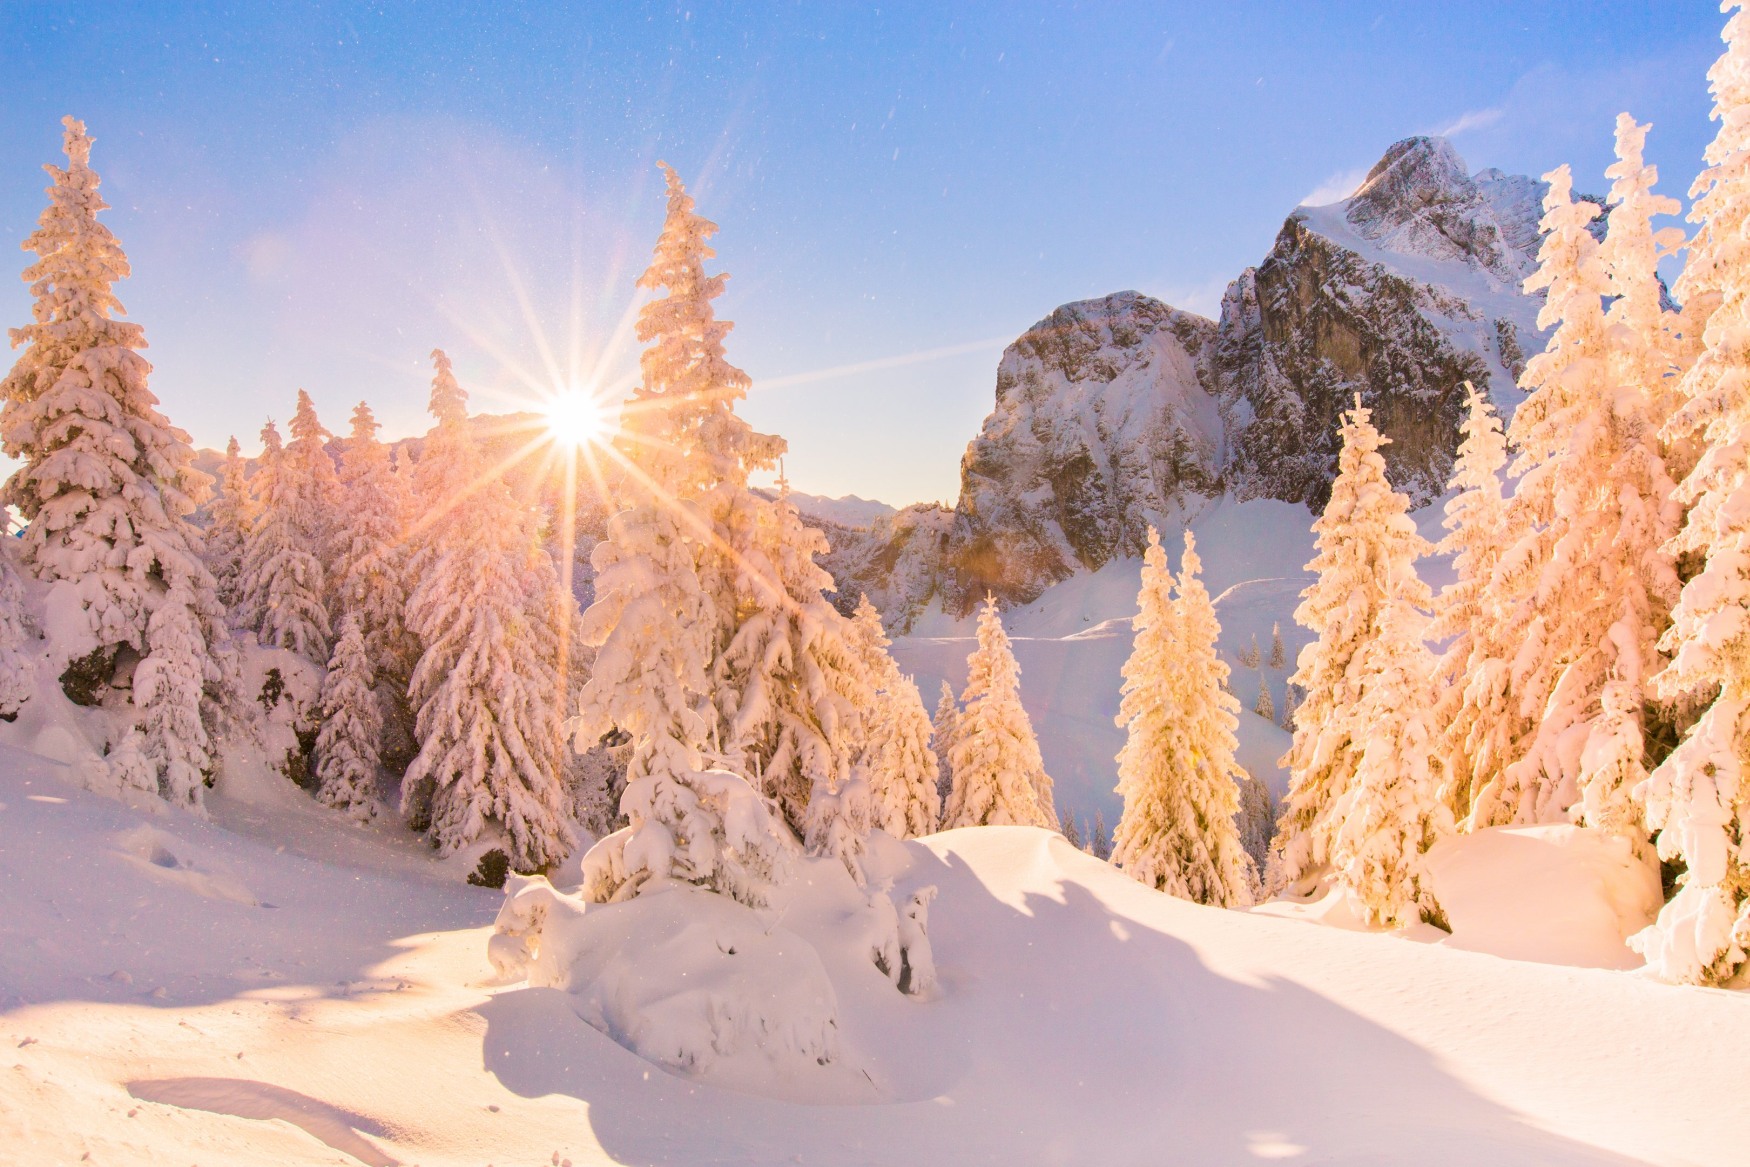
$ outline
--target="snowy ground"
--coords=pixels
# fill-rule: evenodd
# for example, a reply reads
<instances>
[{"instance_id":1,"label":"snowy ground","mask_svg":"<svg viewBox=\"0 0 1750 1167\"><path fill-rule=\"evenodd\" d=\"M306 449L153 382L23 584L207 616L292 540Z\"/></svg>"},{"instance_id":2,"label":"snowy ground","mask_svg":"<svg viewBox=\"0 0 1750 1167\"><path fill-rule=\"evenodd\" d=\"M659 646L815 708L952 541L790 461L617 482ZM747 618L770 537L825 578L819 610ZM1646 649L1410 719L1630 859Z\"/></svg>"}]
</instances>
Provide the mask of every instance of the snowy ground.
<instances>
[{"instance_id":1,"label":"snowy ground","mask_svg":"<svg viewBox=\"0 0 1750 1167\"><path fill-rule=\"evenodd\" d=\"M1629 973L1527 963L1403 939L1198 907L1153 893L1042 832L1008 827L957 831L909 845L897 889L936 884L932 931L942 993L923 1003L880 991L834 964L845 1065L872 1069L861 1102L808 1105L673 1077L583 1023L565 992L492 985L486 939L500 896L463 885L407 848L345 825L216 798L214 823L129 809L75 789L47 759L0 750L0 964L0 1161L34 1164L523 1164L984 1163L1721 1164L1740 1161L1750 1118L1742 1051L1750 1046L1750 994L1659 986Z\"/></svg>"}]
</instances>

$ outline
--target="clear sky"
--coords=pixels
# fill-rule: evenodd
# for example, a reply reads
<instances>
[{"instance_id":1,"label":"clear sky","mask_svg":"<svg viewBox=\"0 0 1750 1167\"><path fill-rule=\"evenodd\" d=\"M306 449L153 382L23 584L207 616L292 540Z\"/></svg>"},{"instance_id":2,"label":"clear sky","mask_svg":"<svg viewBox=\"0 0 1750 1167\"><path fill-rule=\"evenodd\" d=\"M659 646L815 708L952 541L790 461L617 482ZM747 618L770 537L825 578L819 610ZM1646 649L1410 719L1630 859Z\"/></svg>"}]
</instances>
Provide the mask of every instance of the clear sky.
<instances>
[{"instance_id":1,"label":"clear sky","mask_svg":"<svg viewBox=\"0 0 1750 1167\"><path fill-rule=\"evenodd\" d=\"M1058 304L1131 287L1213 316L1226 281L1265 254L1289 209L1310 196L1339 197L1395 139L1445 131L1471 165L1535 174L1570 161L1581 189L1603 191L1617 111L1655 123L1647 148L1668 194L1683 195L1711 135L1705 77L1724 18L1708 2L884 4L65 4L5 0L0 18L0 240L7 255L33 226L66 112L88 121L114 229L135 265L120 295L151 341L155 392L198 444L218 446L233 432L251 449L264 418L288 419L297 387L308 388L331 429L367 398L393 437L423 430L431 347L449 349L478 410L505 409L533 383L592 379L623 393L636 362L626 323L662 214L658 157L676 165L721 231L719 264L733 274L719 313L736 322L729 353L756 381L745 415L791 442L787 471L798 489L906 502L955 497L960 453L989 409L1001 347ZM27 289L0 272L0 324L28 319Z\"/></svg>"}]
</instances>

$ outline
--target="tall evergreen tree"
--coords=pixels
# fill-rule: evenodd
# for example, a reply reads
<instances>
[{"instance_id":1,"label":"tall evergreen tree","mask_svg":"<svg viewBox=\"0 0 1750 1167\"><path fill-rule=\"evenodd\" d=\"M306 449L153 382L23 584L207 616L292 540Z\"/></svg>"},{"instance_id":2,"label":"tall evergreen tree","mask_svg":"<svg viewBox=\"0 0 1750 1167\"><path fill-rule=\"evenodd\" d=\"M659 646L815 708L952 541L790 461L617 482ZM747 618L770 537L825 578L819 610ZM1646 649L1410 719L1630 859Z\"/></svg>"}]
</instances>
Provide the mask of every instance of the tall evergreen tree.
<instances>
[{"instance_id":1,"label":"tall evergreen tree","mask_svg":"<svg viewBox=\"0 0 1750 1167\"><path fill-rule=\"evenodd\" d=\"M224 613L203 558L203 538L187 517L203 501L210 480L195 468L187 434L169 423L146 384L151 367L137 351L146 345L141 325L116 319L124 311L112 285L129 274L128 261L114 235L96 217L107 208L90 162L91 141L82 122L64 118L67 167L47 166L49 204L23 246L39 258L23 272L34 298L32 323L11 331L12 344L25 349L0 385L0 448L22 463L6 482L3 501L17 508L27 524L21 543L24 563L38 578L51 583L50 608L72 619L55 618L64 655L92 654L111 662L124 644L147 657L154 651L150 625L159 607L169 602L192 612L202 665L191 697L197 707L179 711L175 721L200 720L203 699L209 715L234 679L226 668ZM165 617L166 637L174 640L180 614ZM179 642L165 649L173 655L184 651Z\"/></svg>"},{"instance_id":2,"label":"tall evergreen tree","mask_svg":"<svg viewBox=\"0 0 1750 1167\"><path fill-rule=\"evenodd\" d=\"M315 746L315 775L318 781L317 800L360 821L368 821L378 814L376 784L379 766L378 742L381 734L381 716L373 689L376 671L367 649L361 617L355 611L344 616L319 697L322 719Z\"/></svg>"},{"instance_id":3,"label":"tall evergreen tree","mask_svg":"<svg viewBox=\"0 0 1750 1167\"><path fill-rule=\"evenodd\" d=\"M1046 774L1034 731L1019 697L1019 670L993 596L979 612L978 646L968 658L969 678L961 699L963 708L950 750L952 788L944 826L1021 825L1058 829L1050 776Z\"/></svg>"},{"instance_id":4,"label":"tall evergreen tree","mask_svg":"<svg viewBox=\"0 0 1750 1167\"><path fill-rule=\"evenodd\" d=\"M875 824L897 838L910 838L935 833L942 813L938 784L940 764L930 744L932 725L915 682L901 672L888 651L889 643L878 612L864 595L853 615L853 646L871 680L872 702L863 719L863 741L859 744L857 762L865 771L871 792Z\"/></svg>"},{"instance_id":5,"label":"tall evergreen tree","mask_svg":"<svg viewBox=\"0 0 1750 1167\"><path fill-rule=\"evenodd\" d=\"M1672 701L1701 698L1706 708L1677 748L1657 766L1638 790L1662 860L1684 865L1678 891L1653 925L1630 940L1656 976L1675 982L1720 983L1733 978L1750 958L1750 504L1750 282L1750 44L1750 18L1740 8L1725 27L1726 50L1710 72L1718 131L1705 156L1708 164L1691 189L1696 233L1676 292L1701 323L1703 350L1681 380L1681 406L1665 427L1668 442L1693 442L1701 454L1677 493L1688 514L1670 549L1703 565L1684 587L1660 646L1672 659L1657 681L1660 694Z\"/></svg>"},{"instance_id":6,"label":"tall evergreen tree","mask_svg":"<svg viewBox=\"0 0 1750 1167\"><path fill-rule=\"evenodd\" d=\"M135 669L134 698L143 735L143 755L155 771L160 795L172 804L200 809L207 776L214 766L210 737L201 715L202 694L206 682L208 641L202 631L200 607L187 582L179 581L158 604L146 629L153 648Z\"/></svg>"},{"instance_id":7,"label":"tall evergreen tree","mask_svg":"<svg viewBox=\"0 0 1750 1167\"><path fill-rule=\"evenodd\" d=\"M947 680L942 680L938 703L932 719L931 746L938 760L937 790L940 802L945 812L952 790L951 750L956 735L960 714L960 708L951 686Z\"/></svg>"},{"instance_id":8,"label":"tall evergreen tree","mask_svg":"<svg viewBox=\"0 0 1750 1167\"><path fill-rule=\"evenodd\" d=\"M1352 787L1371 733L1363 710L1366 649L1381 636L1382 619L1400 581L1427 547L1408 515L1409 501L1390 487L1379 448L1385 443L1357 398L1355 409L1345 414L1338 474L1323 514L1315 521L1316 553L1306 569L1317 578L1303 593L1294 620L1313 633L1316 641L1303 650L1290 682L1305 694L1295 710L1293 740L1285 761L1292 779L1271 849L1275 867L1267 881L1274 890L1308 881L1328 870L1333 860L1332 844L1342 821L1342 800Z\"/></svg>"},{"instance_id":9,"label":"tall evergreen tree","mask_svg":"<svg viewBox=\"0 0 1750 1167\"><path fill-rule=\"evenodd\" d=\"M429 555L407 605L407 625L424 647L410 683L419 749L403 780L403 810L426 820L426 834L440 853L451 854L475 841L491 823L503 829L510 860L518 870L533 871L561 860L574 841L561 779L560 682L552 667L551 632L531 617L528 600L530 525L502 481L490 480L468 426L464 396L442 351L437 351L430 409L437 421L420 464L424 482L436 492L419 499L428 512L444 515L431 529Z\"/></svg>"},{"instance_id":10,"label":"tall evergreen tree","mask_svg":"<svg viewBox=\"0 0 1750 1167\"><path fill-rule=\"evenodd\" d=\"M1281 636L1280 623L1275 622L1272 629L1272 642L1269 660L1269 668L1280 671L1287 668L1287 659L1284 643Z\"/></svg>"},{"instance_id":11,"label":"tall evergreen tree","mask_svg":"<svg viewBox=\"0 0 1750 1167\"><path fill-rule=\"evenodd\" d=\"M1197 577L1200 566L1191 533L1187 531L1176 597L1168 595L1173 580L1157 533L1151 527L1144 562L1133 649L1123 669L1124 683L1117 723L1127 730L1126 743L1118 755L1119 791L1124 801L1111 861L1142 883L1181 898L1227 908L1251 905L1255 872L1238 834L1239 782L1247 776L1235 760L1238 702L1221 687L1228 668L1216 651L1219 628L1211 600Z\"/></svg>"},{"instance_id":12,"label":"tall evergreen tree","mask_svg":"<svg viewBox=\"0 0 1750 1167\"><path fill-rule=\"evenodd\" d=\"M239 623L256 634L262 645L290 650L318 664L327 660L331 624L325 600L325 575L302 492L274 422L269 421L261 432L264 448L252 486L252 506L256 515L246 541L239 584Z\"/></svg>"},{"instance_id":13,"label":"tall evergreen tree","mask_svg":"<svg viewBox=\"0 0 1750 1167\"><path fill-rule=\"evenodd\" d=\"M1646 306L1624 303L1657 291L1656 283L1631 278L1634 267L1654 260L1644 222L1650 178L1638 164L1638 144L1631 136L1618 142L1623 157L1611 195L1624 219L1608 227L1604 255L1589 228L1598 206L1572 199L1568 168L1550 172L1540 265L1526 287L1548 289L1539 323L1556 328L1547 349L1528 363L1522 383L1530 392L1516 412L1509 434L1519 451L1512 468L1518 483L1508 508L1507 537L1515 540L1495 574L1501 593L1494 601L1505 643L1516 646L1509 675L1515 724L1490 736L1521 742L1503 771L1478 789L1472 819L1477 825L1564 820L1577 802L1587 823L1636 839L1645 836L1641 811L1630 792L1645 777L1647 681L1661 664L1656 645L1679 587L1673 562L1663 546L1675 531L1678 516L1657 438L1659 387L1644 379L1650 363L1620 320L1645 315ZM1607 320L1603 297L1620 294Z\"/></svg>"},{"instance_id":14,"label":"tall evergreen tree","mask_svg":"<svg viewBox=\"0 0 1750 1167\"><path fill-rule=\"evenodd\" d=\"M221 473L219 493L209 507L209 526L206 533L206 561L214 578L218 597L228 610L234 610L238 604L244 551L252 521L252 512L245 464L237 437L229 438Z\"/></svg>"},{"instance_id":15,"label":"tall evergreen tree","mask_svg":"<svg viewBox=\"0 0 1750 1167\"><path fill-rule=\"evenodd\" d=\"M847 837L797 804L845 782L843 735L834 732L845 713L842 664L849 666L842 629L816 601L822 579L812 559L820 545L798 529L789 508L764 506L747 489L748 472L776 464L782 440L757 433L733 412L748 387L747 375L729 363L722 344L731 326L714 315L725 277L704 272L716 226L699 215L675 172L667 166L668 218L640 287L664 293L640 310L641 380L623 412L619 447L627 467L619 512L591 556L597 572L595 599L582 618L584 639L599 651L581 697L577 744L587 748L613 727L631 736L631 757L621 807L631 825L591 850L586 891L595 899L624 898L653 880L676 879L721 891L747 903L763 904L794 843L788 829L749 785L750 778L776 793L792 818L832 849ZM749 768L752 774L705 771L707 756ZM834 797L839 810L856 800Z\"/></svg>"},{"instance_id":16,"label":"tall evergreen tree","mask_svg":"<svg viewBox=\"0 0 1750 1167\"><path fill-rule=\"evenodd\" d=\"M1510 758L1513 742L1502 735L1515 724L1507 704L1511 690L1508 673L1512 646L1495 634L1497 615L1492 606L1490 587L1505 544L1506 505L1501 476L1507 461L1506 439L1493 409L1483 393L1467 382L1467 415L1450 485L1453 496L1445 506L1445 537L1435 551L1453 556L1454 580L1437 596L1429 636L1447 646L1437 665L1439 718L1444 724L1444 763L1449 779L1446 797L1455 816L1469 815L1475 787L1495 781Z\"/></svg>"},{"instance_id":17,"label":"tall evergreen tree","mask_svg":"<svg viewBox=\"0 0 1750 1167\"><path fill-rule=\"evenodd\" d=\"M1442 915L1427 880L1422 857L1434 843L1454 830L1452 812L1443 800L1443 750L1431 697L1434 662L1424 640L1429 592L1417 575L1412 560L1392 563L1375 636L1363 645L1352 669L1359 679L1359 698L1354 714L1363 737L1355 774L1332 805L1331 861L1339 884L1348 890L1372 923L1397 927L1424 919L1439 922Z\"/></svg>"},{"instance_id":18,"label":"tall evergreen tree","mask_svg":"<svg viewBox=\"0 0 1750 1167\"><path fill-rule=\"evenodd\" d=\"M406 740L412 734L412 716L406 702L407 686L419 654L419 644L406 628L405 613L408 592L410 535L413 519L413 501L408 477L395 472L388 449L377 437L378 425L369 406L362 402L353 410L351 431L338 476L341 504L331 574L337 611L358 619L366 657L375 669L370 682L383 696L388 719L379 719L379 753L387 752L386 720L394 719L393 740Z\"/></svg>"}]
</instances>

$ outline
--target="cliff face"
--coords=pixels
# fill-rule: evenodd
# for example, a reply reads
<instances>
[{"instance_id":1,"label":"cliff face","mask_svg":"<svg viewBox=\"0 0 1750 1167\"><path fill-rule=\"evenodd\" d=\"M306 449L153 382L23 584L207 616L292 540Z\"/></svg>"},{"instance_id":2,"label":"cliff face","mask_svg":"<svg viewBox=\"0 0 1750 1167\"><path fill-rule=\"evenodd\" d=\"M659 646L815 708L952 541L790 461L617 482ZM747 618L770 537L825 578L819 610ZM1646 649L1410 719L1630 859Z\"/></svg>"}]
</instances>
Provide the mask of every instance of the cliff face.
<instances>
[{"instance_id":1,"label":"cliff face","mask_svg":"<svg viewBox=\"0 0 1750 1167\"><path fill-rule=\"evenodd\" d=\"M1026 332L1006 351L997 370L994 408L962 459L961 494L955 509L913 508L839 540L832 562L846 603L865 590L900 631L932 602L959 616L991 591L1009 604L1029 603L1056 581L1142 550L1149 523L1169 528L1214 495L1278 499L1322 509L1336 470L1341 413L1359 396L1391 443L1384 450L1393 484L1422 505L1444 493L1454 460L1466 380L1486 390L1505 417L1517 407L1523 362L1545 342L1535 322L1543 297L1522 293L1523 279L1535 269L1544 182L1489 169L1472 176L1449 143L1421 136L1393 144L1349 199L1292 211L1264 259L1232 281L1215 323L1131 291L1064 306Z\"/></svg>"},{"instance_id":2,"label":"cliff face","mask_svg":"<svg viewBox=\"0 0 1750 1167\"><path fill-rule=\"evenodd\" d=\"M1132 291L1061 307L1011 344L998 365L995 408L962 460L960 497L953 528L952 590L964 600L992 592L1011 600L1031 595L1079 570L1096 570L1115 557L1141 554L1148 524L1192 497L1217 493L1222 451L1220 410L1200 378L1199 363L1216 330L1211 322Z\"/></svg>"}]
</instances>

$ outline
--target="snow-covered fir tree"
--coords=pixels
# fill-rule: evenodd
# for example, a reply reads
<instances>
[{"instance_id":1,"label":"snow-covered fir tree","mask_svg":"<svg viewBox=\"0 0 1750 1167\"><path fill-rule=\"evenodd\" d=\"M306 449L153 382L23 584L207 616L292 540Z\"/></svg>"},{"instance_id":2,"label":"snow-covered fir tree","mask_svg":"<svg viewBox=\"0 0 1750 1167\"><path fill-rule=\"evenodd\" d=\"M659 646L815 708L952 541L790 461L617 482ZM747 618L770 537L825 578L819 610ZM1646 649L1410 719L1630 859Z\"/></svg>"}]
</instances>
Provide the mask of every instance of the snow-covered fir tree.
<instances>
[{"instance_id":1,"label":"snow-covered fir tree","mask_svg":"<svg viewBox=\"0 0 1750 1167\"><path fill-rule=\"evenodd\" d=\"M968 658L969 679L961 698L962 709L950 749L952 786L944 824L948 828L989 825L1023 825L1058 829L1050 776L1046 774L1033 728L1019 697L1020 674L994 598L989 597L978 614L978 646Z\"/></svg>"},{"instance_id":2,"label":"snow-covered fir tree","mask_svg":"<svg viewBox=\"0 0 1750 1167\"><path fill-rule=\"evenodd\" d=\"M1239 811L1237 822L1241 845L1252 862L1254 879L1253 892L1255 899L1262 891L1262 873L1269 861L1269 849L1275 826L1275 803L1263 781L1247 774L1239 783Z\"/></svg>"},{"instance_id":3,"label":"snow-covered fir tree","mask_svg":"<svg viewBox=\"0 0 1750 1167\"><path fill-rule=\"evenodd\" d=\"M725 276L704 273L715 225L699 215L675 172L667 166L668 216L640 287L663 293L640 309L641 379L623 411L617 444L629 470L618 485L620 509L590 556L596 571L595 600L583 615L582 636L597 654L574 724L577 747L590 749L612 728L629 735L631 754L621 808L630 825L593 847L586 860L586 894L597 900L626 898L650 882L672 879L704 886L751 904L764 903L795 842L781 815L755 791L746 776L706 769L706 751L723 748L718 662L737 628L732 561L726 568L717 523L723 516L756 519L740 498L749 468L773 463L782 447L735 417L732 404L745 395L748 378L726 360L723 345L730 323L717 320L711 303L722 292ZM702 570L700 547L712 545L712 562ZM746 696L731 689L737 709Z\"/></svg>"},{"instance_id":4,"label":"snow-covered fir tree","mask_svg":"<svg viewBox=\"0 0 1750 1167\"><path fill-rule=\"evenodd\" d=\"M938 773L937 786L939 799L945 811L952 789L952 773L950 757L960 715L960 707L948 680L942 680L938 701L932 720L931 746L938 759Z\"/></svg>"},{"instance_id":5,"label":"snow-covered fir tree","mask_svg":"<svg viewBox=\"0 0 1750 1167\"><path fill-rule=\"evenodd\" d=\"M1648 681L1662 664L1656 645L1679 589L1674 563L1664 548L1680 519L1658 441L1658 402L1666 390L1649 378L1656 364L1641 347L1649 342L1618 322L1658 314L1656 281L1636 277L1641 267L1650 273L1657 255L1643 218L1658 206L1644 194L1652 176L1639 162L1637 139L1621 135L1604 252L1588 228L1599 207L1573 197L1567 167L1549 173L1539 268L1526 287L1547 290L1539 325L1556 328L1547 348L1528 363L1521 385L1530 393L1515 413L1509 435L1518 451L1511 470L1518 481L1507 510L1508 547L1496 572L1495 627L1514 653L1509 665L1511 724L1484 733L1520 743L1502 772L1477 787L1472 817L1477 826L1514 822L1563 821L1577 802L1587 823L1637 840L1645 835L1641 811L1630 793L1646 775ZM1607 320L1603 298L1618 295Z\"/></svg>"},{"instance_id":6,"label":"snow-covered fir tree","mask_svg":"<svg viewBox=\"0 0 1750 1167\"><path fill-rule=\"evenodd\" d=\"M1363 645L1351 672L1358 677L1358 701L1354 714L1362 740L1356 774L1333 803L1330 859L1338 880L1373 924L1396 926L1442 918L1427 881L1422 858L1431 845L1454 830L1453 815L1443 799L1443 750L1431 697L1434 660L1424 641L1430 592L1416 575L1413 560L1392 562L1376 635Z\"/></svg>"},{"instance_id":7,"label":"snow-covered fir tree","mask_svg":"<svg viewBox=\"0 0 1750 1167\"><path fill-rule=\"evenodd\" d=\"M209 525L206 532L206 561L213 576L218 597L229 612L238 606L243 557L253 515L246 475L246 466L237 437L229 438L221 471L219 492L209 507Z\"/></svg>"},{"instance_id":8,"label":"snow-covered fir tree","mask_svg":"<svg viewBox=\"0 0 1750 1167\"><path fill-rule=\"evenodd\" d=\"M160 795L174 805L201 808L207 775L213 766L210 737L201 715L202 696L207 677L208 642L203 632L198 603L186 582L178 582L157 604L146 631L152 648L135 670L133 695L143 736L143 754L155 771Z\"/></svg>"},{"instance_id":9,"label":"snow-covered fir tree","mask_svg":"<svg viewBox=\"0 0 1750 1167\"><path fill-rule=\"evenodd\" d=\"M1280 622L1275 622L1272 628L1272 642L1268 666L1272 670L1280 671L1287 668L1287 660L1285 646L1281 636Z\"/></svg>"},{"instance_id":10,"label":"snow-covered fir tree","mask_svg":"<svg viewBox=\"0 0 1750 1167\"><path fill-rule=\"evenodd\" d=\"M1317 578L1305 591L1293 618L1316 636L1301 652L1290 684L1305 694L1295 711L1292 745L1284 760L1292 778L1272 846L1273 868L1266 883L1274 890L1311 881L1329 868L1344 795L1350 790L1372 732L1363 715L1365 650L1380 636L1383 615L1405 577L1414 578L1413 563L1428 549L1408 515L1409 501L1390 487L1379 449L1385 442L1357 397L1355 408L1345 415L1337 475L1325 511L1315 523L1316 553L1306 570Z\"/></svg>"},{"instance_id":11,"label":"snow-covered fir tree","mask_svg":"<svg viewBox=\"0 0 1750 1167\"><path fill-rule=\"evenodd\" d=\"M13 540L0 537L0 720L9 721L15 719L20 709L36 690L36 659L40 654L35 648L37 637L25 607L24 592L18 568L14 561Z\"/></svg>"},{"instance_id":12,"label":"snow-covered fir tree","mask_svg":"<svg viewBox=\"0 0 1750 1167\"><path fill-rule=\"evenodd\" d=\"M502 482L489 476L468 426L464 396L446 355L437 350L430 409L436 421L420 461L421 504L429 514L443 514L428 533L428 554L408 602L406 623L424 648L410 681L419 750L403 778L402 809L423 823L428 838L442 855L463 849L492 827L504 832L506 853L517 870L533 871L561 860L574 842L561 775L562 726L557 704L563 694L554 666L556 636L529 604L529 555L543 553L532 545L530 522Z\"/></svg>"},{"instance_id":13,"label":"snow-covered fir tree","mask_svg":"<svg viewBox=\"0 0 1750 1167\"><path fill-rule=\"evenodd\" d=\"M355 612L344 617L320 692L321 725L315 744L315 774L318 784L316 799L360 821L368 821L378 814L376 784L379 765L378 743L381 732L381 715L373 686L376 671L366 645L361 617Z\"/></svg>"},{"instance_id":14,"label":"snow-covered fir tree","mask_svg":"<svg viewBox=\"0 0 1750 1167\"><path fill-rule=\"evenodd\" d=\"M852 644L870 678L874 701L862 719L863 738L856 757L870 787L874 824L899 839L933 834L940 820L939 761L931 746L932 725L916 684L902 672L887 650L890 644L878 613L865 594L853 615Z\"/></svg>"},{"instance_id":15,"label":"snow-covered fir tree","mask_svg":"<svg viewBox=\"0 0 1750 1167\"><path fill-rule=\"evenodd\" d=\"M1258 678L1258 694L1253 707L1253 712L1258 716L1274 724L1276 717L1275 705L1270 691L1268 678L1261 669Z\"/></svg>"},{"instance_id":16,"label":"snow-covered fir tree","mask_svg":"<svg viewBox=\"0 0 1750 1167\"><path fill-rule=\"evenodd\" d=\"M1250 669L1258 668L1261 662L1261 653L1255 633L1251 638L1249 644L1241 650L1238 656L1239 664L1243 667Z\"/></svg>"},{"instance_id":17,"label":"snow-covered fir tree","mask_svg":"<svg viewBox=\"0 0 1750 1167\"><path fill-rule=\"evenodd\" d=\"M377 438L378 425L369 406L362 402L353 410L351 430L339 472L340 509L330 574L337 611L358 620L366 657L374 668L372 684L379 690L390 717L395 720L394 737L403 741L412 734L412 717L406 703L407 687L420 647L405 626L413 502L408 477L395 472L388 448ZM380 751L387 741L379 735Z\"/></svg>"},{"instance_id":18,"label":"snow-covered fir tree","mask_svg":"<svg viewBox=\"0 0 1750 1167\"><path fill-rule=\"evenodd\" d=\"M190 699L197 704L168 721L200 720L199 703L221 701L233 680L222 647L226 620L203 556L205 541L187 517L204 499L210 480L195 468L187 434L165 419L147 385L150 366L138 351L146 345L141 325L114 318L124 312L112 285L129 274L129 264L116 238L96 217L106 206L90 163L91 140L81 121L63 118L67 167L50 166L49 204L22 245L39 258L23 272L34 298L32 322L11 332L13 346L24 350L0 385L0 448L21 463L5 484L4 498L27 523L20 545L26 567L51 585L49 605L61 655L113 661L122 645L146 656L153 651L150 623L165 602L193 612L198 668ZM179 614L164 620L171 656L183 654Z\"/></svg>"},{"instance_id":19,"label":"snow-covered fir tree","mask_svg":"<svg viewBox=\"0 0 1750 1167\"><path fill-rule=\"evenodd\" d=\"M1452 556L1453 581L1436 597L1429 637L1447 645L1436 667L1439 685L1436 697L1442 723L1449 806L1458 817L1469 815L1474 787L1495 780L1509 759L1512 741L1506 735L1516 720L1505 705L1510 697L1508 646L1495 633L1496 615L1491 604L1491 583L1505 543L1506 506L1501 475L1507 461L1507 444L1499 421L1485 395L1467 382L1467 411L1450 486L1453 495L1444 509L1447 534L1435 550Z\"/></svg>"},{"instance_id":20,"label":"snow-covered fir tree","mask_svg":"<svg viewBox=\"0 0 1750 1167\"><path fill-rule=\"evenodd\" d=\"M239 586L238 623L256 634L262 645L289 650L319 664L328 660L331 625L326 600L325 572L318 552L312 513L306 506L309 496L299 484L275 424L270 420L260 433L265 447L251 485L254 520L245 543Z\"/></svg>"},{"instance_id":21,"label":"snow-covered fir tree","mask_svg":"<svg viewBox=\"0 0 1750 1167\"><path fill-rule=\"evenodd\" d=\"M339 477L327 447L332 434L321 424L307 390L299 389L289 430L291 437L285 446L285 464L298 493L298 524L323 563L325 571L334 557L336 540L340 536L342 497ZM327 572L326 581L331 587L335 581L331 572ZM332 609L334 598L326 596Z\"/></svg>"},{"instance_id":22,"label":"snow-covered fir tree","mask_svg":"<svg viewBox=\"0 0 1750 1167\"><path fill-rule=\"evenodd\" d=\"M854 747L868 739L862 721L875 704L875 678L852 644L850 623L825 599L832 578L815 560L828 549L824 535L806 524L782 491L777 501L765 499L728 478L706 500L720 538L703 551L706 585L733 604L732 635L714 661L713 675L728 768L737 773L758 775L764 792L775 798L812 853L837 855L860 882L862 841L873 824L869 790L840 791L850 781Z\"/></svg>"},{"instance_id":23,"label":"snow-covered fir tree","mask_svg":"<svg viewBox=\"0 0 1750 1167\"><path fill-rule=\"evenodd\" d=\"M1750 374L1750 18L1740 9L1726 23L1726 50L1710 73L1718 131L1706 154L1707 167L1694 183L1691 220L1698 225L1676 293L1704 324L1702 351L1682 379L1679 409L1665 427L1668 441L1695 441L1701 455L1677 492L1688 513L1671 550L1703 562L1701 570L1684 585L1661 645L1672 661L1657 681L1660 694L1671 700L1712 696L1677 748L1655 768L1638 790L1662 860L1684 866L1678 890L1653 925L1630 940L1654 975L1674 982L1721 983L1736 975L1750 957L1750 505L1750 396L1744 389Z\"/></svg>"},{"instance_id":24,"label":"snow-covered fir tree","mask_svg":"<svg viewBox=\"0 0 1750 1167\"><path fill-rule=\"evenodd\" d=\"M1118 755L1118 787L1125 804L1115 835L1111 862L1142 883L1175 896L1221 907L1245 907L1253 902L1254 869L1238 834L1239 783L1246 775L1235 760L1238 703L1220 686L1228 668L1216 651L1219 627L1211 600L1197 576L1200 566L1193 537L1188 530L1176 588L1157 534L1151 526L1144 562L1133 648L1123 668L1122 700L1116 722L1127 729L1126 743Z\"/></svg>"}]
</instances>

